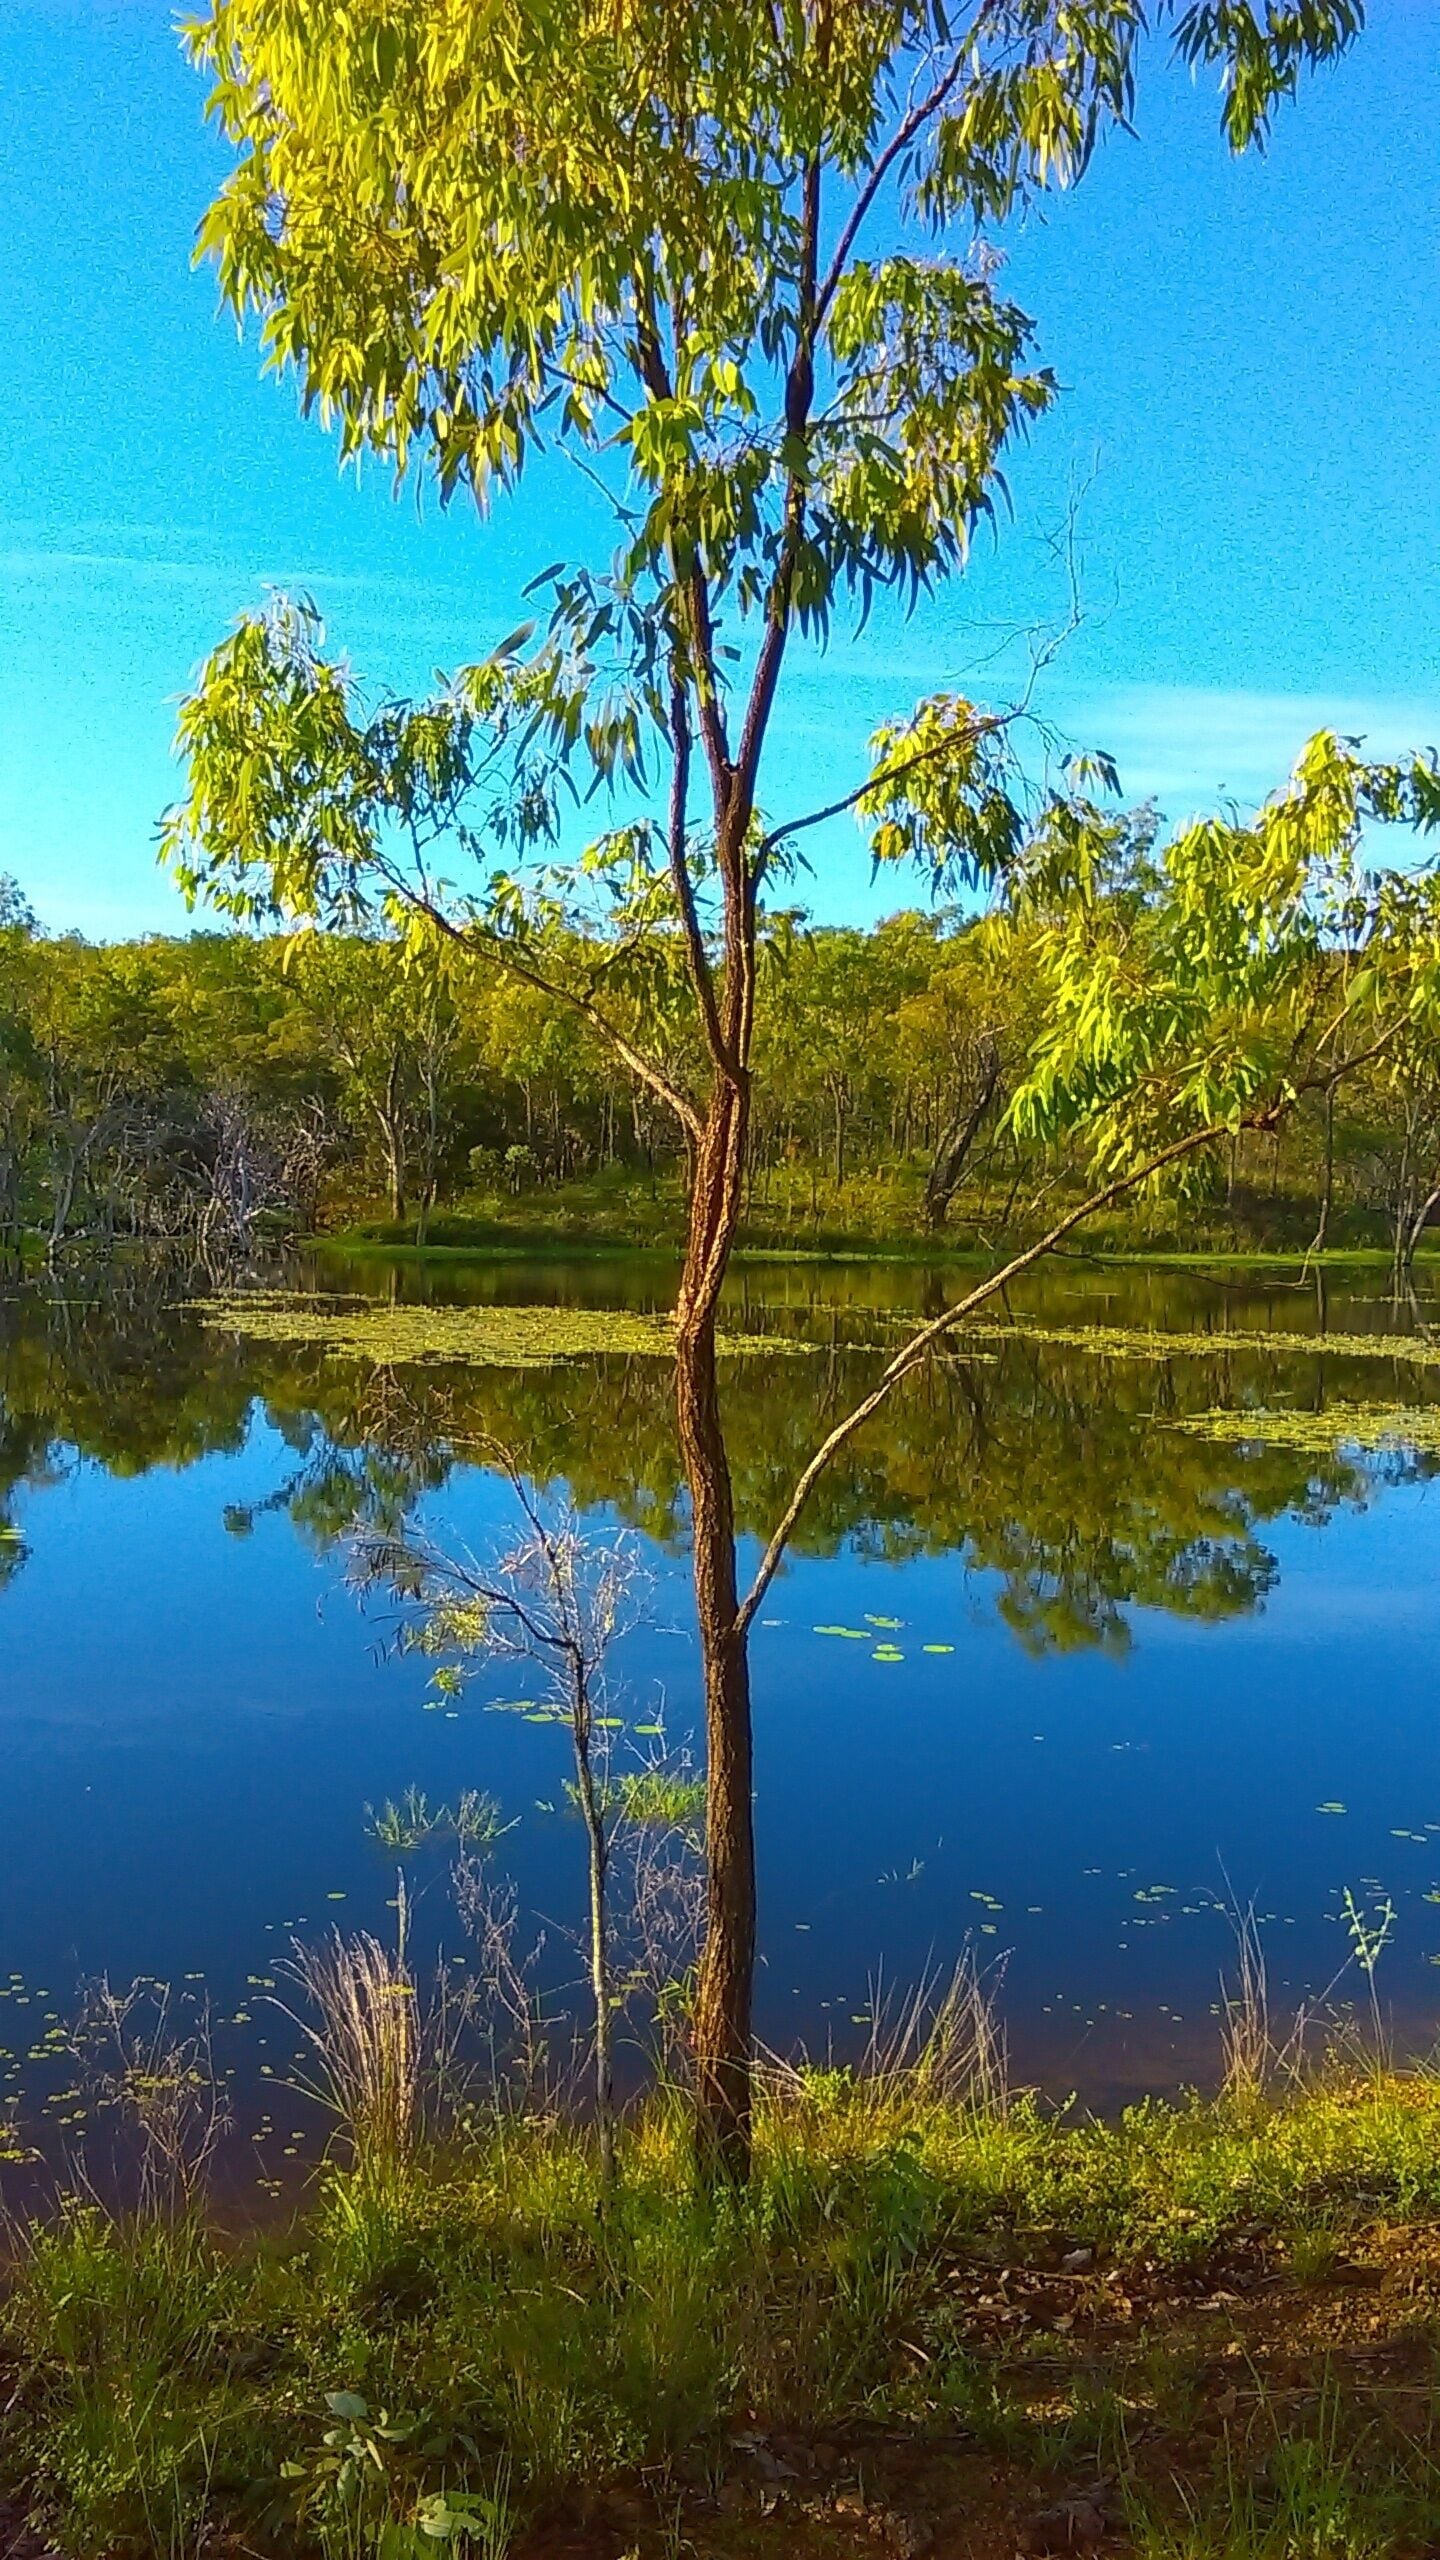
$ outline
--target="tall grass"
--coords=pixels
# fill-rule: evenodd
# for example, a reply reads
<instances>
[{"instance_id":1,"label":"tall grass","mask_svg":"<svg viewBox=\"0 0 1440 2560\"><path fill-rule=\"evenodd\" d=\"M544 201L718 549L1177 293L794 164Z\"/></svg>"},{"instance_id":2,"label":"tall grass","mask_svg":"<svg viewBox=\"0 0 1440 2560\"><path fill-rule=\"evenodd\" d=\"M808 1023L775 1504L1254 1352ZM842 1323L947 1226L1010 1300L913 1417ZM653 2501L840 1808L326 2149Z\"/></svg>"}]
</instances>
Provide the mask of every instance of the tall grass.
<instances>
[{"instance_id":1,"label":"tall grass","mask_svg":"<svg viewBox=\"0 0 1440 2560\"><path fill-rule=\"evenodd\" d=\"M398 1879L396 1944L392 1950L368 1932L348 1937L335 1930L314 1946L297 1941L288 1970L307 1998L314 2015L297 2020L317 2063L319 2091L348 2136L358 2166L396 2167L412 2154L421 2125L424 2043L418 1986L408 1959L409 1905L403 1876Z\"/></svg>"},{"instance_id":2,"label":"tall grass","mask_svg":"<svg viewBox=\"0 0 1440 2560\"><path fill-rule=\"evenodd\" d=\"M314 2037L355 2151L332 2162L293 2232L221 2237L199 2213L116 2217L79 2203L20 2235L0 2302L0 2362L10 2411L0 2431L0 2495L17 2490L71 2560L228 2548L416 2560L445 2514L495 2534L616 2480L704 2484L734 2463L733 2437L963 2437L1039 2474L1067 2451L1114 2447L1098 2341L1077 2338L1074 2385L1061 2392L1052 2338L1040 2397L964 2327L963 2303L1010 2268L1052 2269L1078 2247L1117 2267L1173 2268L1189 2321L1215 2251L1269 2233L1280 2253L1320 2225L1338 2233L1377 2213L1424 2222L1440 2210L1440 2083L1319 2069L1270 2099L1142 2107L1114 2125L1071 2122L997 2081L988 2031L953 2021L994 1988L972 1969L879 2044L875 2069L776 2068L761 2083L751 2188L713 2193L697 2183L688 2117L672 2092L639 2103L616 2128L622 2167L603 2214L595 2131L545 2110L478 2109L463 2128L428 2124L425 2035L390 2033L401 1953L354 1943L321 1951ZM1325 2559L1352 2560L1349 2542L1250 2540L1250 2487L1226 2503L1219 2482L1188 2521L1174 2498L1146 2514L1147 2548ZM1284 2516L1287 2478L1323 2523L1325 2482L1356 2449L1293 2456L1252 2429L1256 2532Z\"/></svg>"}]
</instances>

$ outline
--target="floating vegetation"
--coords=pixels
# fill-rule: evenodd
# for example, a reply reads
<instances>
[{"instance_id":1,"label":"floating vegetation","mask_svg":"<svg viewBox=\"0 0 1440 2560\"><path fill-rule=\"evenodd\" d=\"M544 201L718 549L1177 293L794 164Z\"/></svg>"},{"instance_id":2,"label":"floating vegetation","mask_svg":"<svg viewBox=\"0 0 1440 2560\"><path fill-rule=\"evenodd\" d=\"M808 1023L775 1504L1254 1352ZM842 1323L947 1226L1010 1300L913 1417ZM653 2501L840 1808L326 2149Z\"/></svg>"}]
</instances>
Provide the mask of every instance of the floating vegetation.
<instances>
[{"instance_id":1,"label":"floating vegetation","mask_svg":"<svg viewBox=\"0 0 1440 2560\"><path fill-rule=\"evenodd\" d=\"M366 1831L391 1854L407 1854L435 1837L452 1837L471 1847L489 1846L516 1824L502 1822L498 1801L477 1790L464 1790L454 1808L441 1804L432 1808L424 1791L413 1785L406 1787L398 1804L388 1798L378 1809L366 1806Z\"/></svg>"},{"instance_id":2,"label":"floating vegetation","mask_svg":"<svg viewBox=\"0 0 1440 2560\"><path fill-rule=\"evenodd\" d=\"M1420 1335L1285 1332L1268 1330L1170 1331L1102 1325L1056 1325L1036 1323L995 1323L983 1321L958 1327L954 1339L1028 1343L1073 1349L1094 1357L1121 1360L1205 1359L1235 1353L1400 1361L1417 1367L1440 1368L1440 1340Z\"/></svg>"},{"instance_id":3,"label":"floating vegetation","mask_svg":"<svg viewBox=\"0 0 1440 2560\"><path fill-rule=\"evenodd\" d=\"M481 1791L465 1790L460 1796L451 1818L451 1826L456 1837L465 1845L473 1847L489 1845L517 1826L514 1819L508 1823L502 1822L500 1806L495 1798Z\"/></svg>"},{"instance_id":4,"label":"floating vegetation","mask_svg":"<svg viewBox=\"0 0 1440 2560\"><path fill-rule=\"evenodd\" d=\"M630 1311L532 1305L406 1306L258 1291L229 1294L196 1302L204 1324L254 1340L315 1347L332 1356L364 1361L379 1368L437 1364L536 1370L599 1355L664 1359L672 1356L673 1332L666 1319ZM748 1356L809 1352L813 1346L789 1336L722 1334L718 1346L723 1355Z\"/></svg>"},{"instance_id":5,"label":"floating vegetation","mask_svg":"<svg viewBox=\"0 0 1440 2560\"><path fill-rule=\"evenodd\" d=\"M415 1849L436 1833L448 1819L446 1807L432 1809L424 1792L413 1785L406 1788L398 1804L389 1798L378 1809L368 1804L366 1808L366 1827L370 1835L386 1850L397 1853Z\"/></svg>"},{"instance_id":6,"label":"floating vegetation","mask_svg":"<svg viewBox=\"0 0 1440 2560\"><path fill-rule=\"evenodd\" d=\"M1172 1419L1176 1428L1217 1441L1260 1442L1320 1457L1333 1457L1348 1451L1376 1453L1385 1451L1440 1455L1440 1404L1420 1407L1372 1406L1336 1401L1319 1410L1254 1407L1224 1408Z\"/></svg>"}]
</instances>

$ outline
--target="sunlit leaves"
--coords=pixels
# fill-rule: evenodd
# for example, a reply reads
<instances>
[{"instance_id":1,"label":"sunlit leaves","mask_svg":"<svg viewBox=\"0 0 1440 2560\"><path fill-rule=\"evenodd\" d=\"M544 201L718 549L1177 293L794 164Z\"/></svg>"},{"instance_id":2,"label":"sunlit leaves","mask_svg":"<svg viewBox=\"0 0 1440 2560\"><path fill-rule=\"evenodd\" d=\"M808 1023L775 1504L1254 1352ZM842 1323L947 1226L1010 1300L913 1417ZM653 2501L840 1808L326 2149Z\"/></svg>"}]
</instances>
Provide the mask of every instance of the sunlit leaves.
<instances>
[{"instance_id":1,"label":"sunlit leaves","mask_svg":"<svg viewBox=\"0 0 1440 2560\"><path fill-rule=\"evenodd\" d=\"M1336 58L1351 45L1366 24L1363 0L1267 0L1262 10L1247 0L1195 0L1180 13L1176 36L1178 50L1188 63L1222 66L1225 130L1234 149L1241 150L1266 139L1276 106L1296 91L1301 70Z\"/></svg>"},{"instance_id":2,"label":"sunlit leaves","mask_svg":"<svg viewBox=\"0 0 1440 2560\"><path fill-rule=\"evenodd\" d=\"M1016 775L1003 728L962 698L940 694L922 703L908 720L884 726L871 742L875 763L858 811L870 830L872 856L877 866L915 860L928 872L937 890L998 878L1013 864L1024 823L1015 794Z\"/></svg>"},{"instance_id":3,"label":"sunlit leaves","mask_svg":"<svg viewBox=\"0 0 1440 2560\"><path fill-rule=\"evenodd\" d=\"M1015 870L1021 893L991 938L1020 937L1043 985L1047 1026L1011 1108L1017 1129L1041 1142L1080 1126L1101 1169L1124 1167L1194 1128L1236 1126L1250 1110L1284 1110L1304 1083L1319 1084L1373 1044L1389 1052L1413 1024L1440 1035L1440 901L1433 874L1367 868L1363 830L1373 820L1432 824L1436 777L1431 759L1372 765L1354 745L1322 731L1304 749L1289 783L1246 824L1230 817L1193 822L1161 848L1079 803L1050 809Z\"/></svg>"},{"instance_id":4,"label":"sunlit leaves","mask_svg":"<svg viewBox=\"0 0 1440 2560\"><path fill-rule=\"evenodd\" d=\"M235 312L259 316L270 361L298 375L304 402L338 425L345 451L383 453L402 473L424 460L444 493L514 485L532 449L554 436L631 475L646 494L641 552L658 579L698 558L750 599L780 537L783 491L803 486L812 512L795 609L823 628L834 587L914 582L958 556L1007 432L1050 395L1046 376L1016 371L1026 326L979 269L900 258L836 275L819 310L803 206L810 169L820 166L829 235L891 166L903 203L936 223L985 223L1028 193L1075 181L1104 131L1131 116L1141 0L1009 0L955 17L931 0L851 0L846 9L599 0L352 0L210 0L185 31L235 163L199 234ZM1232 140L1258 136L1305 63L1341 51L1361 18L1357 0L1310 0L1265 11L1222 0L1185 10L1178 35L1185 58L1221 67ZM786 371L799 359L814 382L813 418L781 394Z\"/></svg>"},{"instance_id":5,"label":"sunlit leaves","mask_svg":"<svg viewBox=\"0 0 1440 2560\"><path fill-rule=\"evenodd\" d=\"M234 165L199 234L228 304L355 456L429 473L443 496L514 489L531 454L558 444L609 502L621 533L613 560L547 571L550 617L420 702L365 702L303 605L247 618L214 654L180 722L189 793L162 846L188 891L237 915L481 938L510 955L602 923L614 941L606 987L658 1034L643 1056L607 1016L625 1063L690 1125L695 1109L655 1061L689 1005L723 1074L744 1067L761 881L810 820L762 833L764 748L791 632L825 640L838 613L893 591L911 605L962 566L974 528L994 507L1006 446L1054 397L1024 314L1002 294L984 226L1040 192L1073 183L1133 105L1143 0L989 0L957 17L939 0L786 0L774 8L692 0L208 0L185 33ZM938 886L1012 877L1026 828L999 724L943 697L882 733L863 807L877 863L916 860ZM1305 64L1342 51L1360 18L1357 0L1304 0L1257 15L1236 0L1195 1L1178 22L1181 53L1222 70L1232 141L1256 139ZM1066 861L1093 886L1116 853L1088 812L1057 801L1043 825L1052 886ZM576 859L563 826L566 808L616 787L633 803ZM725 958L708 949L700 903L720 878ZM692 742L710 794L703 827L690 804ZM1192 916L1218 967L1226 925ZM444 875L456 854L468 864L461 892ZM595 1020L594 984L569 991ZM716 987L735 1014L722 1037Z\"/></svg>"}]
</instances>

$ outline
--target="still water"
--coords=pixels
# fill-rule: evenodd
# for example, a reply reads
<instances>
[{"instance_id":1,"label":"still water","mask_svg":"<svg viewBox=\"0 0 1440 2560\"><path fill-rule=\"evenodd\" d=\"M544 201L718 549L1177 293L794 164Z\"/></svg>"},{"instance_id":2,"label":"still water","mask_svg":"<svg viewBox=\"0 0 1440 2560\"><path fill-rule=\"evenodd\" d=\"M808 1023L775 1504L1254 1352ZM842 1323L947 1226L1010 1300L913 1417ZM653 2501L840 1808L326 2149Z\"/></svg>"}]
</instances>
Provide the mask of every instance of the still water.
<instances>
[{"instance_id":1,"label":"still water","mask_svg":"<svg viewBox=\"0 0 1440 2560\"><path fill-rule=\"evenodd\" d=\"M754 1637L762 1952L758 2030L774 2046L853 2050L881 1980L903 1988L972 1942L1005 1965L1004 2004L1016 2072L1099 2105L1214 2074L1227 1899L1261 1913L1276 2004L1322 1995L1348 1952L1342 1898L1394 1914L1376 1985L1407 2046L1440 2031L1440 1581L1435 1459L1334 1454L1195 1436L1182 1419L1221 1404L1437 1403L1440 1373L1396 1357L1383 1273L1325 1284L1073 1261L1034 1277L1005 1310L1024 1331L929 1372L854 1447L818 1496ZM0 1301L0 2091L55 2119L70 2085L59 2032L80 1983L101 1974L203 1984L237 2089L280 2085L295 2038L262 1996L289 1941L339 1923L389 1929L396 1865L366 1833L366 1810L417 1785L436 1803L484 1788L513 1825L493 1853L525 1916L565 1952L583 1914L582 1835L564 1805L565 1731L485 1709L516 1693L515 1670L483 1675L454 1714L427 1705L426 1665L396 1656L386 1615L347 1586L343 1534L358 1502L403 1507L441 1541L494 1555L515 1527L510 1489L472 1455L487 1434L596 1523L632 1527L651 1576L644 1618L618 1664L630 1719L693 1748L696 1668L668 1383L663 1363L600 1356L537 1372L427 1367L375 1377L320 1351L217 1332L138 1271ZM906 1316L939 1305L940 1275L912 1267L751 1264L733 1282L730 1323L778 1344L726 1371L738 1518L753 1553L823 1422L862 1392ZM671 1275L660 1260L452 1262L435 1272L327 1258L308 1285L360 1297L663 1307ZM406 1861L425 1948L461 1945L446 1847L431 1841ZM1328 1350L1324 1333L1374 1335L1373 1357ZM1159 1357L1134 1346L1135 1330L1187 1336ZM1315 1335L1305 1350L1256 1346L1272 1333Z\"/></svg>"}]
</instances>

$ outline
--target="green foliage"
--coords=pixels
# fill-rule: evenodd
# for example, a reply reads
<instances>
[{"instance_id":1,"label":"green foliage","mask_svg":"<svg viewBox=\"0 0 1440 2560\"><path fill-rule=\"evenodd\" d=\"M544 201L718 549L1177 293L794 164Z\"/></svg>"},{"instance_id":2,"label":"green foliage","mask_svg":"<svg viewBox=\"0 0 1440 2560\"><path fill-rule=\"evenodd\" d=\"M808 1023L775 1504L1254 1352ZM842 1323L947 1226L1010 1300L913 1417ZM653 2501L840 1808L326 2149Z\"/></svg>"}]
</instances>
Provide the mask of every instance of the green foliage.
<instances>
[{"instance_id":1,"label":"green foliage","mask_svg":"<svg viewBox=\"0 0 1440 2560\"><path fill-rule=\"evenodd\" d=\"M974 2427L995 2459L1035 2464L1084 2446L1080 2384L1106 2365L1133 2408L1160 2389L1131 2326L1117 2346L1107 2304L1132 2287L1160 2320L1169 2270L1181 2310L1169 2387L1176 2408L1212 2367L1226 2327L1209 2295L1219 2250L1273 2270L1380 2217L1422 2241L1437 2207L1437 2091L1430 2077L1328 2073L1273 2100L1140 2106L1109 2126L1069 2121L1022 2100L989 2109L945 2098L919 2074L782 2073L762 2088L752 2192L718 2201L696 2194L686 2124L658 2102L626 2123L614 2199L598 2217L595 2150L579 2129L542 2121L479 2121L460 2145L418 2153L387 2186L333 2171L284 2241L73 2206L25 2234L0 2297L9 2396L0 2485L22 2490L39 2526L80 2560L162 2546L184 2554L229 2536L303 2552L365 2549L413 2557L427 2535L497 2550L533 2516L625 2473L723 2464L738 2428L873 2443L877 2423L925 2442ZM1248 2498L1276 2537L1234 2549L1332 2551L1317 2521L1344 2493L1360 2513L1367 2436L1341 2439L1335 2406L1301 2397L1228 2444L1245 2486L1228 2509L1216 2482L1191 2474L1212 2537L1165 2543L1158 2475L1114 2438L1143 2551L1228 2549L1219 2521ZM956 2311L997 2288L1000 2267L1054 2299L1060 2257L1080 2247L1097 2253L1091 2284L1099 2323L1073 2339L1041 2329L1011 2349L979 2343ZM1371 2293L1367 2295L1366 2428L1377 2412ZM1046 2391L1026 2391L1039 2353ZM1073 2422L1056 2435L1057 2396Z\"/></svg>"},{"instance_id":2,"label":"green foliage","mask_svg":"<svg viewBox=\"0 0 1440 2560\"><path fill-rule=\"evenodd\" d=\"M1412 1028L1431 1039L1440 987L1440 885L1433 871L1372 871L1361 858L1366 826L1377 820L1430 832L1440 811L1440 771L1429 757L1393 765L1366 762L1356 744L1321 732L1305 748L1290 782L1247 824L1213 819L1189 825L1157 852L1149 833L1070 810L1042 823L1025 855L1017 912L994 929L1001 942L1030 939L1045 1025L1011 1109L1018 1129L1037 1140L1082 1126L1099 1173L1122 1172L1194 1134L1238 1129L1250 1114L1277 1121L1303 1091L1321 1089L1370 1055L1401 1049Z\"/></svg>"},{"instance_id":3,"label":"green foliage","mask_svg":"<svg viewBox=\"0 0 1440 2560\"><path fill-rule=\"evenodd\" d=\"M256 939L235 932L103 949L0 934L0 1251L28 1227L74 1251L113 1239L193 1239L226 1168L262 1203L252 1251L299 1225L350 1218L388 1200L392 1215L365 1228L402 1244L424 1235L492 1248L530 1235L669 1241L682 1230L684 1161L675 1124L632 1096L623 1064L572 1006L496 970L408 957L400 943L317 933ZM1097 1130L1079 1101L1072 1054L1056 1109L1036 1117L1032 1085L1070 1011L1053 998L1052 918L1003 928L907 911L866 932L789 926L768 943L757 992L747 1240L782 1247L898 1242L928 1231L928 1185L945 1171L943 1212L962 1233L1027 1230L1040 1197L1073 1197L1089 1182ZM1423 1009L1335 1089L1331 1238L1401 1237L1407 1261L1440 1166L1440 1092ZM1259 1236L1301 1244L1313 1237L1325 1182L1325 1094L1319 1089L1274 1133L1244 1132L1231 1149L1229 1178L1175 1174L1107 1236L1221 1245ZM1326 1006L1297 1050L1278 1000L1256 1034L1292 1043L1291 1078L1340 1062L1371 1011L1355 964L1334 945L1304 965ZM599 935L567 945L574 966L614 989L615 942ZM670 1065L683 1082L699 1076L698 1026L675 1013ZM1397 1008L1406 991L1394 933L1371 993ZM1156 1095L1171 1095L1185 1055L1166 1032L1166 1054L1151 1053ZM1145 1132L1112 1085L1106 1102L1122 1152ZM1019 1089L1031 1096L1025 1128L1010 1105Z\"/></svg>"},{"instance_id":4,"label":"green foliage","mask_svg":"<svg viewBox=\"0 0 1440 2560\"><path fill-rule=\"evenodd\" d=\"M692 1830L703 1821L706 1792L704 1782L657 1766L623 1772L596 1785L595 1794L605 1815L645 1828ZM565 1797L574 1808L581 1805L580 1791L572 1782L565 1782Z\"/></svg>"},{"instance_id":5,"label":"green foliage","mask_svg":"<svg viewBox=\"0 0 1440 2560\"><path fill-rule=\"evenodd\" d=\"M398 1803L388 1798L377 1808L366 1805L367 1830L380 1846L391 1852L406 1853L436 1838L450 1837L471 1848L490 1847L516 1824L502 1822L500 1806L494 1797L473 1789L464 1790L453 1808L445 1804L431 1806L424 1792L412 1784L404 1790Z\"/></svg>"},{"instance_id":6,"label":"green foliage","mask_svg":"<svg viewBox=\"0 0 1440 2560\"><path fill-rule=\"evenodd\" d=\"M542 440L572 454L614 502L624 542L609 566L556 564L535 583L549 623L524 623L424 703L364 700L303 602L246 617L214 654L180 719L188 795L166 822L165 849L188 893L244 917L392 926L415 959L441 942L489 953L590 1027L647 1092L696 1134L705 1074L747 1065L763 898L821 811L767 829L759 816L765 741L791 635L825 639L837 608L893 589L911 603L961 566L973 525L993 509L1004 445L1054 394L1029 357L1030 323L1002 294L984 227L1081 178L1103 134L1131 120L1144 13L1135 0L1007 0L958 21L928 0L736 13L709 0L676 14L665 0L531 2L481 33L463 0L371 1L338 16L319 0L212 0L185 31L235 163L201 231L226 299L354 453L433 473L443 495L514 488ZM859 806L879 861L918 858L936 883L1006 877L1033 832L1007 716L941 695L879 732L872 772L835 806ZM1231 143L1257 142L1303 67L1343 52L1362 22L1353 0L1266 12L1194 1L1175 27L1180 57L1220 69ZM560 835L569 803L620 784L639 808L578 853ZM1043 805L1037 834L1091 829L1093 813L1064 797ZM703 828L690 807L691 744L702 745L713 807ZM613 944L599 970L575 944L599 909ZM473 860L468 894L435 873L453 849ZM864 236L883 209L896 245L872 257ZM957 224L983 241L968 259L942 245ZM706 938L718 894L724 950Z\"/></svg>"}]
</instances>

